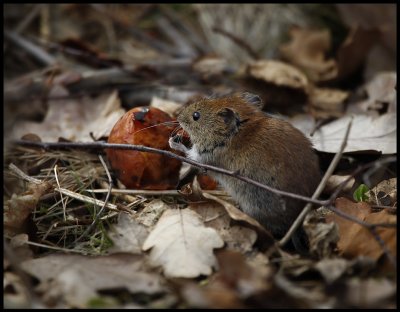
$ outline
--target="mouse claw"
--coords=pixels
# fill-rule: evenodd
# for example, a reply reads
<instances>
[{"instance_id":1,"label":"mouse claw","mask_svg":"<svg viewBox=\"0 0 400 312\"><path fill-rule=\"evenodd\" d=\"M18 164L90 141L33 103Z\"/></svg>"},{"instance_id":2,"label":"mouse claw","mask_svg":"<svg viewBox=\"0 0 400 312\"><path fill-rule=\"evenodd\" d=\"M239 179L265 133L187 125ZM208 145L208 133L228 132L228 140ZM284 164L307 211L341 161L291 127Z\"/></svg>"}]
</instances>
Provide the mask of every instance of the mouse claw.
<instances>
[{"instance_id":1,"label":"mouse claw","mask_svg":"<svg viewBox=\"0 0 400 312\"><path fill-rule=\"evenodd\" d=\"M188 151L188 149L183 144L175 142L173 137L170 137L168 141L170 148L175 150L180 151L186 154Z\"/></svg>"}]
</instances>

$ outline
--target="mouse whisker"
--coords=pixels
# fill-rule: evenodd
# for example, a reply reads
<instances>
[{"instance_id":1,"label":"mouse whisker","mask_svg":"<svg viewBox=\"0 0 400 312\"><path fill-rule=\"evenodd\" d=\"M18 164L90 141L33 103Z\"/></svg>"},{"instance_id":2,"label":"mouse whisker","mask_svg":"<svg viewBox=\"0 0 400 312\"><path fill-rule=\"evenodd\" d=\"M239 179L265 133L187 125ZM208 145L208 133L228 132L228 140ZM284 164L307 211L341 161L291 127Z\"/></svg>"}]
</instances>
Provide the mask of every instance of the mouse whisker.
<instances>
[{"instance_id":1,"label":"mouse whisker","mask_svg":"<svg viewBox=\"0 0 400 312\"><path fill-rule=\"evenodd\" d=\"M132 134L135 134L142 131L155 127L160 126L168 126L166 127L170 126L171 127L177 124L178 124L178 122L172 121L167 121L169 122L164 122L157 124L149 126L139 130L136 131Z\"/></svg>"}]
</instances>

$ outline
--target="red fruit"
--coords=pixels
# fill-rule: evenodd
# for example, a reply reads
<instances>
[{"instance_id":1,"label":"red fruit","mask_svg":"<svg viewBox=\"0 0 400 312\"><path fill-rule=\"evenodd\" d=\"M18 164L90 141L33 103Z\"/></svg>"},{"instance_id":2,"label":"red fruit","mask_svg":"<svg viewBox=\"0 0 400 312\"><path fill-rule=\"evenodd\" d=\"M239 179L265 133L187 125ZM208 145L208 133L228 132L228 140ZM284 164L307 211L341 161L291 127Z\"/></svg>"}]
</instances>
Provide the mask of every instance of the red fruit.
<instances>
[{"instance_id":1,"label":"red fruit","mask_svg":"<svg viewBox=\"0 0 400 312\"><path fill-rule=\"evenodd\" d=\"M127 188L140 189L151 189L155 190L174 189L179 179L179 172L181 165L181 161L158 154L128 150L121 150L107 149L106 154L117 177ZM119 143L140 145L152 147L171 151L168 142L169 136L176 126L164 125L158 125L158 124L175 120L164 112L156 108L142 107L136 107L125 113L115 125L112 130L108 139L108 143Z\"/></svg>"}]
</instances>

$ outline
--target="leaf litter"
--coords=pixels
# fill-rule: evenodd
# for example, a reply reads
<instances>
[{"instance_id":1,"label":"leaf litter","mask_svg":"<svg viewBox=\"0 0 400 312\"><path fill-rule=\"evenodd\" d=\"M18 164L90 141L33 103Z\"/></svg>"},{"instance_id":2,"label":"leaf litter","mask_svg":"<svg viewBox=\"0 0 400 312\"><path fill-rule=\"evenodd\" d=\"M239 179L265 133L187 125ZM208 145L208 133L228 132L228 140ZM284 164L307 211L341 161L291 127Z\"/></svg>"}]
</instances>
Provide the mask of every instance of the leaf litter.
<instances>
[{"instance_id":1,"label":"leaf litter","mask_svg":"<svg viewBox=\"0 0 400 312\"><path fill-rule=\"evenodd\" d=\"M106 206L90 233L76 241L95 219L106 200L106 194L94 191L110 187L105 170L95 153L65 150L61 151L16 147L6 149L4 174L5 236L16 257L5 255L5 301L7 306L155 308L199 307L208 308L298 308L395 307L396 285L393 268L384 251L368 230L320 207L306 218L304 226L310 239L310 258L305 258L274 248L272 238L256 221L242 213L226 196L213 195L192 184L187 191L132 195L111 193ZM360 71L373 45L379 45L376 23L370 29L352 25L342 34L343 40L335 44L337 30L306 22L290 32L276 26L283 15L269 25L268 47L281 53L276 59L260 50L254 53L260 57L251 61L243 47L263 40L245 40L263 32L253 10L262 14L264 23L280 5L243 5L237 14L228 14L216 24L229 33L229 16L236 16L235 25L246 25L241 19L251 16L252 30L231 42L220 34L215 35L207 23L218 17L218 12L231 12L235 7L214 6L212 12L196 5L206 40L199 45L196 18L189 6L171 9L166 5L78 5L22 6L20 12L30 13L38 22L18 35L36 46L33 52L7 41L5 47L6 77L18 77L6 82L5 95L6 130L12 137L55 142L65 140L89 142L106 138L119 117L134 106L152 105L166 111L174 117L184 103L200 96L240 90L258 93L262 97L265 111L281 114L311 137L320 156L329 156L338 151L349 116L353 113L353 126L344 156L324 195L329 196L343 179L350 176L354 168L375 153L396 154L396 74L393 69L379 68L368 82ZM366 222L395 224L397 200L395 166L381 166L372 183L355 175L335 203L337 208ZM394 227L377 227L376 231L391 254L396 255L396 235ZM229 53L203 54L194 51L208 51L210 42L217 52L228 42L234 45L236 64L224 56ZM361 182L369 185L367 202L353 203L353 192ZM41 50L60 62L47 68L40 67L34 51ZM55 13L61 16L59 31L53 33L46 16ZM34 278L34 289L22 279L17 266ZM280 10L288 10L285 18L299 16L298 7L290 5ZM25 175L17 175L6 166L13 162ZM282 31L291 41L271 41ZM10 72L9 68L23 68L24 77ZM124 188L111 171L114 187ZM40 180L40 185L27 182L27 176ZM12 6L5 6L7 26ZM27 289L39 296L31 301ZM74 43L59 51L62 42ZM192 52L196 59L185 59ZM158 22L160 14L167 20ZM57 164L57 181L53 170ZM365 68L369 76L372 68Z\"/></svg>"}]
</instances>

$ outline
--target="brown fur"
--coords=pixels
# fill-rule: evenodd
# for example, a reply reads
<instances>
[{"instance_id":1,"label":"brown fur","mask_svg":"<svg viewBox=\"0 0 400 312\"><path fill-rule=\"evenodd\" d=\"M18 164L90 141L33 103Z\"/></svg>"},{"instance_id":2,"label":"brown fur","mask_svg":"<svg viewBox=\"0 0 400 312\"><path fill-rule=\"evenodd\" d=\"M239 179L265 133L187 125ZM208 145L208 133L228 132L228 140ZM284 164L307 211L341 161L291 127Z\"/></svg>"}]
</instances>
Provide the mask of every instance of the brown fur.
<instances>
[{"instance_id":1,"label":"brown fur","mask_svg":"<svg viewBox=\"0 0 400 312\"><path fill-rule=\"evenodd\" d=\"M317 156L313 151L311 143L301 132L285 121L268 116L249 100L249 95L236 94L216 99L204 99L191 104L184 108L178 118L179 123L189 134L194 148L197 152L189 152L188 155L201 162L221 167L229 170L236 171L241 175L251 178L257 181L282 190L306 196L311 196L317 186L320 179L320 175ZM281 199L273 193L231 177L217 173L209 172L230 194L239 204L243 211L256 219L277 237L282 237L286 232L304 206L304 202L286 198ZM200 112L200 117L197 121L193 120L193 112Z\"/></svg>"}]
</instances>

